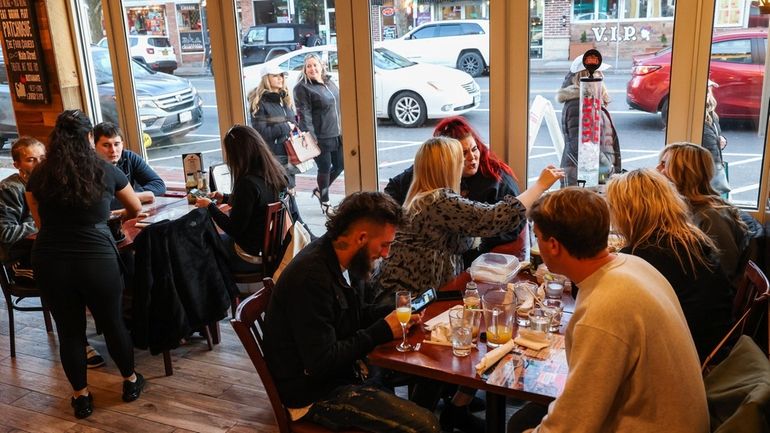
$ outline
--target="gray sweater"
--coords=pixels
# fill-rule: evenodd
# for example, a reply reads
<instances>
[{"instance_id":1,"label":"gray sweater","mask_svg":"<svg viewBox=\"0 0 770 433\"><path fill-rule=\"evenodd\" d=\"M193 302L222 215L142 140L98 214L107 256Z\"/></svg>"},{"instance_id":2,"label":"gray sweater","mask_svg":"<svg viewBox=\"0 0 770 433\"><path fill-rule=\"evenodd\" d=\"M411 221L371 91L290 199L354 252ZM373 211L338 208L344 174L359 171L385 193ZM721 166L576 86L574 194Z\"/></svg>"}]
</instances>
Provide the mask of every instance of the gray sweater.
<instances>
[{"instance_id":1,"label":"gray sweater","mask_svg":"<svg viewBox=\"0 0 770 433\"><path fill-rule=\"evenodd\" d=\"M573 316L566 329L566 351L569 373L563 393L549 407L549 412L534 432L540 433L570 432L575 433L615 432L620 433L709 433L709 416L698 356L677 298L671 286L661 274L641 258L619 254L616 258L576 285L580 287Z\"/></svg>"}]
</instances>

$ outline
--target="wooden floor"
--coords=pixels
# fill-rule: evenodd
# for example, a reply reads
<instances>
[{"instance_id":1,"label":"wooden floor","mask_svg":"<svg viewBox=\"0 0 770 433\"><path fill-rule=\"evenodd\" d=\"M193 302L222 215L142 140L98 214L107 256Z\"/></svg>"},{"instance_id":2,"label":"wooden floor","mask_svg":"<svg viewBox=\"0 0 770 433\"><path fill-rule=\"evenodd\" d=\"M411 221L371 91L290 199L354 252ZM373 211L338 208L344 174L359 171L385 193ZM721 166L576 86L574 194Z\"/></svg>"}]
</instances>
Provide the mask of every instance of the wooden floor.
<instances>
[{"instance_id":1,"label":"wooden floor","mask_svg":"<svg viewBox=\"0 0 770 433\"><path fill-rule=\"evenodd\" d=\"M109 358L102 336L96 336L92 321L88 328L88 341L107 359L107 366L88 371L89 388L94 396L94 414L85 420L74 419L70 405L71 388L59 361L57 337L46 333L41 312L15 312L17 357L11 359L7 310L4 301L0 300L0 408L0 433L11 432L45 433L52 432L177 432L267 432L277 432L272 411L260 379L226 318L220 323L222 342L209 352L204 340L196 339L172 352L174 375L164 376L162 356L151 356L149 352L136 350L136 370L145 376L147 384L139 400L131 403L121 402L121 375Z\"/></svg>"}]
</instances>

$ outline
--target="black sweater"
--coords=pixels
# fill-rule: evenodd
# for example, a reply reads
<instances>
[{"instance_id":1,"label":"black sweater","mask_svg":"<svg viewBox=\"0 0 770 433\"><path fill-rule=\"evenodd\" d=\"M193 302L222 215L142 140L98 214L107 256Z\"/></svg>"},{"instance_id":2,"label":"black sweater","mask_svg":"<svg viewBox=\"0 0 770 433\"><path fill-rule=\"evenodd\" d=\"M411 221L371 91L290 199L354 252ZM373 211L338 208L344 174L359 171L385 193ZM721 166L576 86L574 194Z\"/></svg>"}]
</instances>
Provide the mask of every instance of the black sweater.
<instances>
[{"instance_id":1,"label":"black sweater","mask_svg":"<svg viewBox=\"0 0 770 433\"><path fill-rule=\"evenodd\" d=\"M731 322L731 313L733 293L731 284L721 269L714 255L712 253L712 269L708 269L702 265L697 265L695 277L689 267L683 269L680 265L673 252L663 248L650 246L635 249L631 251L627 246L622 252L635 255L645 260L658 270L669 282L673 288L678 298L696 347L701 362L705 359L729 329Z\"/></svg>"},{"instance_id":2,"label":"black sweater","mask_svg":"<svg viewBox=\"0 0 770 433\"><path fill-rule=\"evenodd\" d=\"M392 339L393 335L383 317L393 310L393 306L378 307L363 305L357 293L362 293L349 285L344 277L330 238L326 234L306 246L286 267L275 287L266 313L264 334L265 354L268 366L276 383L282 401L288 408L301 408L321 399L338 386L356 382L355 369L356 360L362 359L376 346Z\"/></svg>"}]
</instances>

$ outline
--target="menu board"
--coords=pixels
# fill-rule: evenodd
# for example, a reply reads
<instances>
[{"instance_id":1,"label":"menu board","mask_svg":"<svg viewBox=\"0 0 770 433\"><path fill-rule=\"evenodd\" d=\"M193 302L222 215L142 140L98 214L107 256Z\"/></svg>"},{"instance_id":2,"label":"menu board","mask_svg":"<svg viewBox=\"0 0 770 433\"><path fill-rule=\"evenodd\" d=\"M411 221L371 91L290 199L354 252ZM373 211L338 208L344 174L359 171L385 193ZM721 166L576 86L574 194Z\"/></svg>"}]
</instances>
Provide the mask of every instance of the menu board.
<instances>
[{"instance_id":1,"label":"menu board","mask_svg":"<svg viewBox=\"0 0 770 433\"><path fill-rule=\"evenodd\" d=\"M8 73L9 84L17 102L47 104L50 99L49 87L43 63L42 49L35 11L34 2L25 0L0 0L0 29L6 42L6 56L5 61Z\"/></svg>"}]
</instances>

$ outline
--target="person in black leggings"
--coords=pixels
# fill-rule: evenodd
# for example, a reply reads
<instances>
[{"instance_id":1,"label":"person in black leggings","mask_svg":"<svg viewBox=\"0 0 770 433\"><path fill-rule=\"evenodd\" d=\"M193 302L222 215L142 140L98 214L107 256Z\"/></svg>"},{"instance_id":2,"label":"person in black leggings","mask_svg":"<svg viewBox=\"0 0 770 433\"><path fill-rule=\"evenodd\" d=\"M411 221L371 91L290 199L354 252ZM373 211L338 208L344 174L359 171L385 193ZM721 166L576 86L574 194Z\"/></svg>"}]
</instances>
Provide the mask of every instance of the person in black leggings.
<instances>
[{"instance_id":1,"label":"person in black leggings","mask_svg":"<svg viewBox=\"0 0 770 433\"><path fill-rule=\"evenodd\" d=\"M123 282L117 248L106 223L110 213L110 201L116 196L124 206L126 219L135 217L141 208L141 204L124 174L116 167L100 159L93 150L92 123L80 110L66 110L58 116L55 127L50 136L47 157L30 176L27 187L26 199L39 231L32 252L32 264L38 285L56 323L63 369L73 388L72 404L76 418L87 418L93 411L93 397L88 391L84 336L86 328L85 307L89 308L98 326L103 330L108 350L124 378L122 399L127 402L138 399L144 384L144 378L135 372L132 342L122 319L121 299Z\"/></svg>"},{"instance_id":2,"label":"person in black leggings","mask_svg":"<svg viewBox=\"0 0 770 433\"><path fill-rule=\"evenodd\" d=\"M314 189L313 194L319 201L323 212L329 211L329 187L343 171L344 167L343 147L341 137L339 102L339 90L329 74L322 60L316 54L309 54L305 57L303 69L298 82L294 89L294 94L299 120L298 126L303 131L310 132L316 139L321 152L315 159L318 168L317 179L318 187Z\"/></svg>"}]
</instances>

